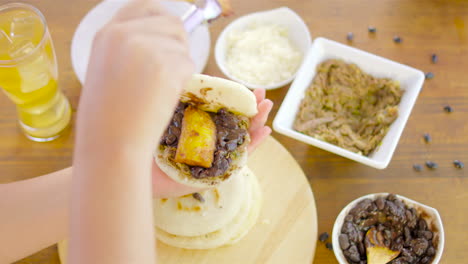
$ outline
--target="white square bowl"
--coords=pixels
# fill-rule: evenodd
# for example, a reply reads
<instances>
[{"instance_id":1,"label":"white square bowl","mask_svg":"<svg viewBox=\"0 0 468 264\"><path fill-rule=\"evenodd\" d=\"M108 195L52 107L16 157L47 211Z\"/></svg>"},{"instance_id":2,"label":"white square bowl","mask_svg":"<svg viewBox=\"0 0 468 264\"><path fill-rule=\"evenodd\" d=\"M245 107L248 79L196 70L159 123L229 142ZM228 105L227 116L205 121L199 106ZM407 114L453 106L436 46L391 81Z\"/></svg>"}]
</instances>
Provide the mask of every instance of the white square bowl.
<instances>
[{"instance_id":1,"label":"white square bowl","mask_svg":"<svg viewBox=\"0 0 468 264\"><path fill-rule=\"evenodd\" d=\"M296 77L288 91L273 122L273 127L275 131L303 142L353 160L378 169L383 169L387 167L392 157L404 128L424 82L425 74L421 71L416 69L363 51L355 48L351 47L323 38L316 38L311 47L298 72ZM401 88L405 91L399 105L399 116L392 124L389 129L380 146L368 156L361 155L329 143L301 133L294 130L293 125L298 109L306 91L315 76L316 68L319 64L328 59L341 59L348 63L353 63L360 67L363 71L373 76L383 78L390 78L400 82Z\"/></svg>"}]
</instances>

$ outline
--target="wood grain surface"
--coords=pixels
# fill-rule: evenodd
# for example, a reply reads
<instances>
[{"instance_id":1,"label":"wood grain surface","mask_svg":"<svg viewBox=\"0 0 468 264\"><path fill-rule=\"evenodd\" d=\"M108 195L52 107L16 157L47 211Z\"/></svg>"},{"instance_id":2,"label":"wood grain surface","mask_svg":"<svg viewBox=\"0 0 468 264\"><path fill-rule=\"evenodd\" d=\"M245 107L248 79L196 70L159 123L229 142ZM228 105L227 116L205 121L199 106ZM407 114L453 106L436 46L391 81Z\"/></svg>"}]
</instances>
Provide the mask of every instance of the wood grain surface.
<instances>
[{"instance_id":1,"label":"wood grain surface","mask_svg":"<svg viewBox=\"0 0 468 264\"><path fill-rule=\"evenodd\" d=\"M362 0L358 1L342 0L237 0L232 2L236 13L234 17L217 21L211 28L213 45L221 30L235 17L252 12L284 6L290 7L303 17L309 27L313 38L321 36L345 43L347 32L354 32L355 40L350 45L435 74L435 78L426 82L402 136L390 166L384 170L376 170L282 136L274 135L294 156L305 172L314 191L319 217L319 232L330 232L334 221L342 207L352 200L365 194L377 192L395 192L438 209L445 223L446 245L441 263L464 263L468 257L467 221L468 215L468 178L467 168L460 170L454 168L451 162L455 159L463 160L468 166L468 0ZM5 96L0 96L0 181L5 182L29 178L71 165L71 155L73 147L73 131L54 142L42 144L28 141L17 128L15 109ZM81 19L98 0L27 0L42 10L48 20L58 57L60 73L60 85L70 99L73 107L77 106L81 88L72 70L70 60L70 43L74 30ZM57 258L55 246L33 257L17 263L51 263L51 259ZM324 244L318 243L314 263L337 263L332 252L326 249ZM267 93L267 97L273 100L276 105L269 120L270 124L289 87L284 87ZM427 159L439 163L439 168L431 171L414 172L411 166L415 163L423 164ZM212 53L205 73L217 76L223 76L214 61ZM424 133L431 133L433 143L425 144L422 137ZM453 113L447 114L441 109L448 103L455 109ZM368 35L367 26L377 26L376 36ZM438 53L439 62L433 65L429 59L432 53ZM392 38L398 34L404 41L400 44L394 44Z\"/></svg>"},{"instance_id":2,"label":"wood grain surface","mask_svg":"<svg viewBox=\"0 0 468 264\"><path fill-rule=\"evenodd\" d=\"M316 207L312 193L305 176L299 165L282 145L271 137L249 157L248 166L256 176L259 181L262 192L262 208L256 224L243 239L234 245L208 250L189 250L172 247L158 241L157 246L157 257L158 263L167 264L194 263L215 264L221 263L226 264L254 264L261 263L282 264L287 262L301 264L311 263L316 246L317 226L317 218ZM61 242L59 245L60 259L64 261L61 264L66 264L68 247L67 242ZM285 174L289 180L284 181Z\"/></svg>"}]
</instances>

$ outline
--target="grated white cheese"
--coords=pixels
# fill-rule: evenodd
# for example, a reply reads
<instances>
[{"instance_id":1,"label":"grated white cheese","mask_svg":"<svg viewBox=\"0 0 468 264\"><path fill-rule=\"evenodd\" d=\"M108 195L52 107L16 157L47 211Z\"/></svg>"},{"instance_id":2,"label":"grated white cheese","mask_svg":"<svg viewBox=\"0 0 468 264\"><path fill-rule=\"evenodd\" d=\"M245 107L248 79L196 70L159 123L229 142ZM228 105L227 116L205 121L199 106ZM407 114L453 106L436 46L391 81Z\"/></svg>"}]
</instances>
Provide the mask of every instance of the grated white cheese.
<instances>
[{"instance_id":1,"label":"grated white cheese","mask_svg":"<svg viewBox=\"0 0 468 264\"><path fill-rule=\"evenodd\" d=\"M232 30L227 37L226 68L235 77L251 84L260 85L271 85L288 79L295 73L301 62L302 54L291 42L288 36L288 29L283 26L275 24L253 23L241 31Z\"/></svg>"}]
</instances>

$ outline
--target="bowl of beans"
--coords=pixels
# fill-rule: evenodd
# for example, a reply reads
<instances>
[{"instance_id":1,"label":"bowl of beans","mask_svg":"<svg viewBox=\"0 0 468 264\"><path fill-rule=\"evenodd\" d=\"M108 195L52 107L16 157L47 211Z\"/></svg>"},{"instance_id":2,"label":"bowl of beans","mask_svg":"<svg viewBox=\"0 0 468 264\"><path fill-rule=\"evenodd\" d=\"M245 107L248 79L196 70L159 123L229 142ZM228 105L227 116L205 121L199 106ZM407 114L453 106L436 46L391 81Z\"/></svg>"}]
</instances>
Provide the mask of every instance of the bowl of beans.
<instances>
[{"instance_id":1,"label":"bowl of beans","mask_svg":"<svg viewBox=\"0 0 468 264\"><path fill-rule=\"evenodd\" d=\"M444 247L444 230L440 215L436 209L399 195L384 193L377 193L363 196L349 203L339 214L334 225L332 239L334 254L340 264L386 264L414 264L419 263L426 264L436 264L440 261Z\"/></svg>"}]
</instances>

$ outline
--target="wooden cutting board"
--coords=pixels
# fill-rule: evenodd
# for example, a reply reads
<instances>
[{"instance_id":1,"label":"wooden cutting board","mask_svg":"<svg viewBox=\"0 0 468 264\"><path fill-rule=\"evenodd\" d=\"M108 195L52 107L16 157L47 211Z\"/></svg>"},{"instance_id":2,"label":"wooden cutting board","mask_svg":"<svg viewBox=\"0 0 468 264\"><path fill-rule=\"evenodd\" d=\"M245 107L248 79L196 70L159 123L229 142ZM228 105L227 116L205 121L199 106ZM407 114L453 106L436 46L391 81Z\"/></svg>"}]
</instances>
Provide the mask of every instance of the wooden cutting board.
<instances>
[{"instance_id":1,"label":"wooden cutting board","mask_svg":"<svg viewBox=\"0 0 468 264\"><path fill-rule=\"evenodd\" d=\"M263 203L261 213L256 224L246 237L235 245L209 250L188 250L171 247L160 242L157 243L158 263L169 264L193 263L202 264L240 264L261 264L265 263L272 264L278 263L311 264L313 259L317 238L317 220L316 207L310 186L301 168L285 148L270 136L255 152L249 159L248 165L259 179L263 194ZM63 261L67 246L63 243L59 243L59 253Z\"/></svg>"}]
</instances>

